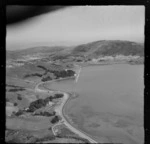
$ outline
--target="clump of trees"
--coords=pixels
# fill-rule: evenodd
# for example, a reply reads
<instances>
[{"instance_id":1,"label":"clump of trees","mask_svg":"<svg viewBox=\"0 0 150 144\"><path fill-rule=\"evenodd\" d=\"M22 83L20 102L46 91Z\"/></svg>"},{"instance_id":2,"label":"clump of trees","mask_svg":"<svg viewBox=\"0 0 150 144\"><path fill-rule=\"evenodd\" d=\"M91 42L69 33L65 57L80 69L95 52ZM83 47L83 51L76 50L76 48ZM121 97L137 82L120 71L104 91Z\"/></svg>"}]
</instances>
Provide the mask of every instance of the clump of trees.
<instances>
[{"instance_id":1,"label":"clump of trees","mask_svg":"<svg viewBox=\"0 0 150 144\"><path fill-rule=\"evenodd\" d=\"M48 69L43 66L39 65L38 65L37 67L38 67L46 71Z\"/></svg>"},{"instance_id":2,"label":"clump of trees","mask_svg":"<svg viewBox=\"0 0 150 144\"><path fill-rule=\"evenodd\" d=\"M55 116L56 112L54 111L51 113L44 111L46 112L42 112L36 113L34 115L47 116L47 117L54 116Z\"/></svg>"},{"instance_id":3,"label":"clump of trees","mask_svg":"<svg viewBox=\"0 0 150 144\"><path fill-rule=\"evenodd\" d=\"M75 72L72 70L64 70L60 71L52 71L52 74L53 72L56 77L56 79L61 78L59 77L63 78L67 77L74 76Z\"/></svg>"},{"instance_id":4,"label":"clump of trees","mask_svg":"<svg viewBox=\"0 0 150 144\"><path fill-rule=\"evenodd\" d=\"M28 110L26 111L29 112L34 112L35 110L40 108L46 106L47 102L42 99L38 99L38 100L31 102Z\"/></svg>"},{"instance_id":5,"label":"clump of trees","mask_svg":"<svg viewBox=\"0 0 150 144\"><path fill-rule=\"evenodd\" d=\"M17 106L18 105L16 101L14 104L14 106Z\"/></svg>"},{"instance_id":6,"label":"clump of trees","mask_svg":"<svg viewBox=\"0 0 150 144\"><path fill-rule=\"evenodd\" d=\"M39 77L42 77L42 74L36 73L32 73L34 74L27 74L23 77L26 78L35 76Z\"/></svg>"},{"instance_id":7,"label":"clump of trees","mask_svg":"<svg viewBox=\"0 0 150 144\"><path fill-rule=\"evenodd\" d=\"M24 110L19 109L18 111L14 113L15 116L19 116L23 114L24 112Z\"/></svg>"},{"instance_id":8,"label":"clump of trees","mask_svg":"<svg viewBox=\"0 0 150 144\"><path fill-rule=\"evenodd\" d=\"M49 72L49 73L53 73L53 75L57 78L55 79L63 78L67 77L74 76L75 72L72 70L67 70L61 69L60 71L60 68L58 70L54 69L56 70L48 69L46 67L39 65L37 67L42 69L46 72L43 74L43 78L40 80L44 82L47 81L52 80L52 77L46 74ZM39 74L37 75L36 73L36 76L42 76ZM58 66L60 67L62 66Z\"/></svg>"},{"instance_id":9,"label":"clump of trees","mask_svg":"<svg viewBox=\"0 0 150 144\"><path fill-rule=\"evenodd\" d=\"M52 101L53 97L51 96L48 97L43 100L47 103L50 101Z\"/></svg>"},{"instance_id":10,"label":"clump of trees","mask_svg":"<svg viewBox=\"0 0 150 144\"><path fill-rule=\"evenodd\" d=\"M53 79L49 76L45 76L47 77L44 77L40 80L44 82L47 81L51 80Z\"/></svg>"},{"instance_id":11,"label":"clump of trees","mask_svg":"<svg viewBox=\"0 0 150 144\"><path fill-rule=\"evenodd\" d=\"M55 116L51 121L52 125L53 124L57 123L60 119L58 116Z\"/></svg>"},{"instance_id":12,"label":"clump of trees","mask_svg":"<svg viewBox=\"0 0 150 144\"><path fill-rule=\"evenodd\" d=\"M52 96L52 99L62 98L63 96L63 94L55 94L53 98Z\"/></svg>"},{"instance_id":13,"label":"clump of trees","mask_svg":"<svg viewBox=\"0 0 150 144\"><path fill-rule=\"evenodd\" d=\"M83 61L79 59L75 60L78 62L82 62Z\"/></svg>"},{"instance_id":14,"label":"clump of trees","mask_svg":"<svg viewBox=\"0 0 150 144\"><path fill-rule=\"evenodd\" d=\"M17 88L15 89L10 89L7 91L11 92L24 91L26 89L22 88Z\"/></svg>"},{"instance_id":15,"label":"clump of trees","mask_svg":"<svg viewBox=\"0 0 150 144\"><path fill-rule=\"evenodd\" d=\"M12 88L7 91L11 92L24 91L25 89L25 88L18 86L6 84L7 87L11 87Z\"/></svg>"},{"instance_id":16,"label":"clump of trees","mask_svg":"<svg viewBox=\"0 0 150 144\"><path fill-rule=\"evenodd\" d=\"M29 112L33 112L38 109L43 107L46 106L49 101L52 101L53 97L51 96L49 97L48 97L44 99L39 99L30 103L30 106L27 108L30 108L26 111Z\"/></svg>"},{"instance_id":17,"label":"clump of trees","mask_svg":"<svg viewBox=\"0 0 150 144\"><path fill-rule=\"evenodd\" d=\"M17 97L18 100L22 100L22 98L19 94Z\"/></svg>"},{"instance_id":18,"label":"clump of trees","mask_svg":"<svg viewBox=\"0 0 150 144\"><path fill-rule=\"evenodd\" d=\"M54 100L52 99L62 98L63 96L63 94L59 93L55 94L54 96L50 96L44 99L39 99L32 102L30 104L27 110L25 111L28 112L34 112L36 110L46 106L48 102ZM50 114L46 113L43 114L43 115L52 116ZM42 116L42 112L41 114Z\"/></svg>"},{"instance_id":19,"label":"clump of trees","mask_svg":"<svg viewBox=\"0 0 150 144\"><path fill-rule=\"evenodd\" d=\"M38 67L42 68L41 67L45 70L45 73L42 79L40 79L44 82L47 81L52 80L52 77L48 75L46 75L48 71L49 72L54 74L52 75L54 75L56 79L69 77L74 76L75 72L72 70L49 70L45 68L44 68L41 66Z\"/></svg>"}]
</instances>

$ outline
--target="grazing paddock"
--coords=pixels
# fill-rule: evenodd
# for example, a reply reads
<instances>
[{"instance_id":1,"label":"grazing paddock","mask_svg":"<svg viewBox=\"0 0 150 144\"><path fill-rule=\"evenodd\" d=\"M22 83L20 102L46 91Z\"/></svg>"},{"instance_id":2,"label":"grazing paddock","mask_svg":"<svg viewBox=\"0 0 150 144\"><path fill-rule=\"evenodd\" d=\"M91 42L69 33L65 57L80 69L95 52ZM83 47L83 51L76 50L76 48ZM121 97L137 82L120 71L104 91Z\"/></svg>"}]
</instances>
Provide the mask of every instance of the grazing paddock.
<instances>
[{"instance_id":1,"label":"grazing paddock","mask_svg":"<svg viewBox=\"0 0 150 144\"><path fill-rule=\"evenodd\" d=\"M30 131L34 137L41 138L48 136L54 136L53 132L51 131L53 130L47 129L42 129L37 131L35 130L36 131L31 131L30 129ZM47 126L47 128L48 128L48 127Z\"/></svg>"},{"instance_id":2,"label":"grazing paddock","mask_svg":"<svg viewBox=\"0 0 150 144\"><path fill-rule=\"evenodd\" d=\"M29 81L18 78L6 76L6 84L15 85L16 86L20 86L25 88L29 88L33 89L35 85L36 84L31 81Z\"/></svg>"},{"instance_id":3,"label":"grazing paddock","mask_svg":"<svg viewBox=\"0 0 150 144\"><path fill-rule=\"evenodd\" d=\"M53 125L50 121L51 121L52 117L48 117L48 118L40 116L36 117L38 116L34 117L28 118L10 118L6 119L6 127L10 129L21 129L32 130L36 130L47 129Z\"/></svg>"},{"instance_id":4,"label":"grazing paddock","mask_svg":"<svg viewBox=\"0 0 150 144\"><path fill-rule=\"evenodd\" d=\"M79 136L73 132L67 127L66 126L65 124L60 124L62 125L58 125L54 128L57 129L58 129L58 133L56 133L60 136Z\"/></svg>"},{"instance_id":5,"label":"grazing paddock","mask_svg":"<svg viewBox=\"0 0 150 144\"><path fill-rule=\"evenodd\" d=\"M25 98L27 97L24 96L24 94L18 93L7 92L6 94L6 98L7 98L9 102L13 103L17 103L17 107L20 109L21 109L25 108L29 106L29 100ZM18 99L18 97L21 97L21 99Z\"/></svg>"}]
</instances>

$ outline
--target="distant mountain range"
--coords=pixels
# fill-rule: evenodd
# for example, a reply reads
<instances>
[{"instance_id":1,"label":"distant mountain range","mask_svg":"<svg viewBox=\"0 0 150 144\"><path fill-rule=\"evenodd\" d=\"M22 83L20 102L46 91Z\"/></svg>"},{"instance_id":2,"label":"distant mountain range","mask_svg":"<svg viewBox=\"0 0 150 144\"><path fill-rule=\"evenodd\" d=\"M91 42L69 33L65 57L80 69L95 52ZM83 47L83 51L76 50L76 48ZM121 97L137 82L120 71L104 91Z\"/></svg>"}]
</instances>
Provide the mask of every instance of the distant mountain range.
<instances>
[{"instance_id":1,"label":"distant mountain range","mask_svg":"<svg viewBox=\"0 0 150 144\"><path fill-rule=\"evenodd\" d=\"M127 56L129 55L133 55L144 56L144 44L134 42L117 40L100 40L102 41L97 41L85 44L80 45L73 47L67 47L63 46L55 47L57 46L49 47L45 46L41 47L27 48L29 49L11 51L7 51L6 55L8 59L10 58L12 59L27 55L42 54L51 54L60 53L75 56L83 56L92 57L92 58L100 56L108 56L123 55Z\"/></svg>"},{"instance_id":2,"label":"distant mountain range","mask_svg":"<svg viewBox=\"0 0 150 144\"><path fill-rule=\"evenodd\" d=\"M10 58L12 59L19 58L23 56L30 55L43 54L47 54L59 52L64 50L65 49L66 51L66 47L62 46L63 47L59 46L58 47L56 46L52 47L46 46L42 46L38 47L34 47L21 50L17 50L11 51L8 50L6 53L6 58L10 59Z\"/></svg>"}]
</instances>

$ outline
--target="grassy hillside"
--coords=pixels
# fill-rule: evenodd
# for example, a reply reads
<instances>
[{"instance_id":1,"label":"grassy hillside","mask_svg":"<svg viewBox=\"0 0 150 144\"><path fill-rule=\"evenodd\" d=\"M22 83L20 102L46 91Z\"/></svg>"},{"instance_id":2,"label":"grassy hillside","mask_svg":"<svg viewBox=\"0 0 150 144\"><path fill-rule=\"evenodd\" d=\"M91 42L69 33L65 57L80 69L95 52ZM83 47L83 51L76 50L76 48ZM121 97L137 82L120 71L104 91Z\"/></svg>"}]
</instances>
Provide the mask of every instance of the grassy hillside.
<instances>
[{"instance_id":1,"label":"grassy hillside","mask_svg":"<svg viewBox=\"0 0 150 144\"><path fill-rule=\"evenodd\" d=\"M107 56L113 56L121 54L126 56L129 55L135 55L144 56L144 45L142 44L137 43L133 42L125 41L120 41L105 40L101 41L98 41L86 44L83 44L78 46L73 49L72 54L77 55L82 55L95 57L100 55Z\"/></svg>"}]
</instances>

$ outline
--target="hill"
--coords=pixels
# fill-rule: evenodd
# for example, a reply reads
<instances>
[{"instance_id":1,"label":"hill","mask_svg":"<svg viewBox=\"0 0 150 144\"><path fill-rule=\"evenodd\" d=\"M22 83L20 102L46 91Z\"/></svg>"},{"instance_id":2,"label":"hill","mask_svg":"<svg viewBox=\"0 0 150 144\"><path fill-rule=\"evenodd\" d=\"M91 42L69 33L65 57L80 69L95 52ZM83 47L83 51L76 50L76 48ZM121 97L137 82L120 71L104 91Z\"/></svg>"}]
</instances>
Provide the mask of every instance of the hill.
<instances>
[{"instance_id":1,"label":"hill","mask_svg":"<svg viewBox=\"0 0 150 144\"><path fill-rule=\"evenodd\" d=\"M15 59L19 58L23 56L30 55L43 54L47 54L59 52L63 51L63 50L68 48L66 47L56 46L52 47L46 46L39 46L41 47L37 47L29 48L21 50L7 51L6 56L7 59Z\"/></svg>"},{"instance_id":2,"label":"hill","mask_svg":"<svg viewBox=\"0 0 150 144\"><path fill-rule=\"evenodd\" d=\"M74 48L72 52L73 55L82 55L86 56L95 57L102 55L103 56L108 56L123 55L127 56L129 55L133 55L144 56L144 44L137 43L133 42L126 41L112 40L101 40L103 41L98 41L85 44L80 45Z\"/></svg>"}]
</instances>

